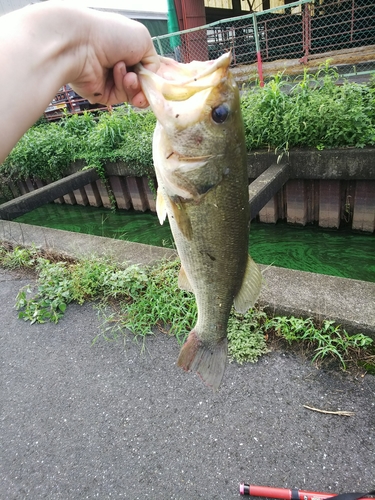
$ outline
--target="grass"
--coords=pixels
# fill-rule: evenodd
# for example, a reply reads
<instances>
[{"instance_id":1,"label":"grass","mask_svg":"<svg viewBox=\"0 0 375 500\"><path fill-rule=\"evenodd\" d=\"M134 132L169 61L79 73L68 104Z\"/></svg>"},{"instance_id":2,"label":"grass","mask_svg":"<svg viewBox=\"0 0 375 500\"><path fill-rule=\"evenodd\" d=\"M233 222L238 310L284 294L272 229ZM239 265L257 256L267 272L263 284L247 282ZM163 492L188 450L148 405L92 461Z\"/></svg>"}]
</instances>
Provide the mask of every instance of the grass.
<instances>
[{"instance_id":1,"label":"grass","mask_svg":"<svg viewBox=\"0 0 375 500\"><path fill-rule=\"evenodd\" d=\"M136 337L146 338L156 330L173 335L181 345L196 322L197 310L193 294L179 289L177 285L179 266L179 261L164 261L155 267L121 266L105 259L64 260L61 256L39 252L35 248L30 249L2 244L0 248L0 266L10 269L34 269L37 278L34 284L21 288L15 300L19 318L32 323L59 322L71 301L82 305L86 300L95 301L102 314L103 322L101 333L105 339L117 338L119 332L129 331ZM349 363L354 360L368 371L375 372L375 352L372 339L362 334L350 335L340 326L329 320L325 320L318 324L313 319L281 316L270 316L260 309L252 309L244 315L232 311L228 325L228 342L230 359L239 363L254 362L276 345L278 340L295 350L303 349L311 354L312 362L320 362L328 357L338 361L342 369L346 369Z\"/></svg>"},{"instance_id":2,"label":"grass","mask_svg":"<svg viewBox=\"0 0 375 500\"><path fill-rule=\"evenodd\" d=\"M339 362L342 368L346 370L348 358L350 359L350 353L354 353L364 349L371 349L373 345L373 339L360 333L353 335L349 335L345 329L331 320L323 320L319 326L312 318L304 318L284 317L275 317L268 320L264 329L273 331L277 336L282 337L290 346L294 343L302 343L308 348L313 349L313 354L312 361L318 361L330 356L336 358Z\"/></svg>"}]
</instances>

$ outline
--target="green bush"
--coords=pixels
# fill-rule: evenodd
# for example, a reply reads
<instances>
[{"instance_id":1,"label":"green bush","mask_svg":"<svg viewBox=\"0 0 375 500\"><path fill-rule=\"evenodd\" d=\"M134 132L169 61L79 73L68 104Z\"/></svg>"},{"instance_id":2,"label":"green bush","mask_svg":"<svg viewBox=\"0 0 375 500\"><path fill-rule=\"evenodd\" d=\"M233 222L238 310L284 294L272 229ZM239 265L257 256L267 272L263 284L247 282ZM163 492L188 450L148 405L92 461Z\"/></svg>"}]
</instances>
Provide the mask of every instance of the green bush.
<instances>
[{"instance_id":1,"label":"green bush","mask_svg":"<svg viewBox=\"0 0 375 500\"><path fill-rule=\"evenodd\" d=\"M154 114L150 112L134 112L128 105L120 108L116 108L112 113L102 113L97 122L95 128L91 130L83 147L82 156L86 161L87 165L97 167L108 162L124 161L135 175L141 175L148 174L152 168L152 136L156 121Z\"/></svg>"},{"instance_id":2,"label":"green bush","mask_svg":"<svg viewBox=\"0 0 375 500\"><path fill-rule=\"evenodd\" d=\"M66 116L57 123L42 123L31 128L20 140L0 167L0 177L6 180L16 180L28 177L41 179L46 181L59 179L73 161L83 160L86 166L95 167L100 170L105 163L109 162L123 161L127 163L130 172L136 175L146 175L153 171L152 164L152 136L156 121L155 116L150 112L136 112L126 105L115 109L110 113L105 112L96 116L86 112L81 115Z\"/></svg>"},{"instance_id":3,"label":"green bush","mask_svg":"<svg viewBox=\"0 0 375 500\"><path fill-rule=\"evenodd\" d=\"M294 81L277 74L262 87L253 87L242 94L241 105L244 120L247 149L270 148L278 150L286 150L293 147L314 147L319 149L335 147L362 147L375 144L375 77L366 85L344 82L338 86L338 72L327 64L315 74L305 73ZM152 149L152 136L156 121L153 112L135 112L129 105L125 105L97 115L85 112L81 115L66 116L57 123L45 123L42 119L24 135L0 167L0 177L4 180L15 180L27 177L38 177L45 181L59 179L72 161L83 160L86 166L95 167L101 171L107 162L125 161L130 173L137 176L148 175L153 172Z\"/></svg>"},{"instance_id":4,"label":"green bush","mask_svg":"<svg viewBox=\"0 0 375 500\"><path fill-rule=\"evenodd\" d=\"M278 74L265 84L263 88L257 87L242 96L242 109L244 120L247 146L248 150L259 148L286 149L293 147L315 147L319 149L337 147L362 147L375 144L375 117L374 106L375 92L372 86L346 82L337 85L338 75L335 69L326 65L316 75L311 75L305 70L304 75L292 82Z\"/></svg>"}]
</instances>

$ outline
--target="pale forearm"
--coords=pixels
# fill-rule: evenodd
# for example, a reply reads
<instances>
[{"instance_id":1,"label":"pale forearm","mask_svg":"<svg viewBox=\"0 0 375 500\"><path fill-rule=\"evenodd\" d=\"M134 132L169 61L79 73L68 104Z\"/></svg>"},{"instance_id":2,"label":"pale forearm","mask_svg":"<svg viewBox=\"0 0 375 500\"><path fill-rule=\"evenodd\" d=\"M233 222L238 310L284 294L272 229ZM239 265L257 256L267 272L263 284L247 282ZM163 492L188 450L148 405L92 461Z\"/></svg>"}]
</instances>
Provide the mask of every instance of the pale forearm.
<instances>
[{"instance_id":1,"label":"pale forearm","mask_svg":"<svg viewBox=\"0 0 375 500\"><path fill-rule=\"evenodd\" d=\"M41 115L60 87L74 78L78 70L75 66L75 59L71 52L73 46L77 46L77 39L80 35L76 26L67 27L66 21L71 17L68 9L58 3L41 9L36 4L11 14L0 19L0 75L0 161L1 163L20 137Z\"/></svg>"},{"instance_id":2,"label":"pale forearm","mask_svg":"<svg viewBox=\"0 0 375 500\"><path fill-rule=\"evenodd\" d=\"M77 93L93 102L98 102L108 105L127 101L138 107L145 107L147 103L136 74L131 71L132 66L141 61L149 70L156 71L160 64L149 33L143 25L120 15L99 12L52 0L24 8L6 16L0 17L0 164L21 136L42 114L62 84L70 83Z\"/></svg>"}]
</instances>

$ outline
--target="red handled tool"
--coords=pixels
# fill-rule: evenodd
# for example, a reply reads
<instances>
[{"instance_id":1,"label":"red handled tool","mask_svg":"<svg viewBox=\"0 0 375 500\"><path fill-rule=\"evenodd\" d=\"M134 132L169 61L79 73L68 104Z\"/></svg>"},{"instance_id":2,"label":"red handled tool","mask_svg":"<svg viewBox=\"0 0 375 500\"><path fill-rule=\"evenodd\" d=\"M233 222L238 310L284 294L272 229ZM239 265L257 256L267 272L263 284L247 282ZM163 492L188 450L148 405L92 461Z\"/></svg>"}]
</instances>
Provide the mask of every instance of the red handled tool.
<instances>
[{"instance_id":1,"label":"red handled tool","mask_svg":"<svg viewBox=\"0 0 375 500\"><path fill-rule=\"evenodd\" d=\"M367 498L366 495L374 495L375 491L367 493L347 493L338 495L334 493L315 492L296 489L292 489L273 487L260 486L241 483L240 486L240 495L259 497L265 497L284 500L324 500L332 497L336 497L340 500L354 500L358 499L367 500L375 500L372 498Z\"/></svg>"}]
</instances>

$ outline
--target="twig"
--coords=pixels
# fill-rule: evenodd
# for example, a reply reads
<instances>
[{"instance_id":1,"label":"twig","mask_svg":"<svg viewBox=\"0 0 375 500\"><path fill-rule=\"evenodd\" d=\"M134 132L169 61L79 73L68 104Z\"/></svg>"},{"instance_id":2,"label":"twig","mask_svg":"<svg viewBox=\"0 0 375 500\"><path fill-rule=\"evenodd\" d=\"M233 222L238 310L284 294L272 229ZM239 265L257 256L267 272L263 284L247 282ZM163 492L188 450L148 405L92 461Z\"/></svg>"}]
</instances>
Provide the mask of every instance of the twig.
<instances>
[{"instance_id":1,"label":"twig","mask_svg":"<svg viewBox=\"0 0 375 500\"><path fill-rule=\"evenodd\" d=\"M315 411L320 413L337 415L344 416L352 416L356 414L354 412L346 411L332 411L324 410L312 407L305 405L302 406L310 410Z\"/></svg>"}]
</instances>

